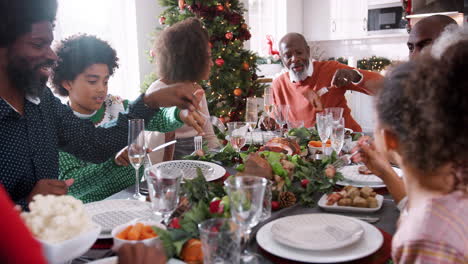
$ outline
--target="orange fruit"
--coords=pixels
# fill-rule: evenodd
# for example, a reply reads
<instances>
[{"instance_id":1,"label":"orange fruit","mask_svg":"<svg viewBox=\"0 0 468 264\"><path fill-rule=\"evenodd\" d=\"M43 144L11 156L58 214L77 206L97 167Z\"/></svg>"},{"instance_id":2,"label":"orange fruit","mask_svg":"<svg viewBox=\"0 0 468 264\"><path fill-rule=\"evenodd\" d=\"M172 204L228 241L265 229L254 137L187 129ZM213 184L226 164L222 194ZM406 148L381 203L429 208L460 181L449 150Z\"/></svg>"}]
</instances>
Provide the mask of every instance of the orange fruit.
<instances>
[{"instance_id":1,"label":"orange fruit","mask_svg":"<svg viewBox=\"0 0 468 264\"><path fill-rule=\"evenodd\" d=\"M199 263L203 263L202 244L200 240L198 239L189 239L184 245L181 251L181 252L180 256L182 260L188 263L194 264Z\"/></svg>"}]
</instances>

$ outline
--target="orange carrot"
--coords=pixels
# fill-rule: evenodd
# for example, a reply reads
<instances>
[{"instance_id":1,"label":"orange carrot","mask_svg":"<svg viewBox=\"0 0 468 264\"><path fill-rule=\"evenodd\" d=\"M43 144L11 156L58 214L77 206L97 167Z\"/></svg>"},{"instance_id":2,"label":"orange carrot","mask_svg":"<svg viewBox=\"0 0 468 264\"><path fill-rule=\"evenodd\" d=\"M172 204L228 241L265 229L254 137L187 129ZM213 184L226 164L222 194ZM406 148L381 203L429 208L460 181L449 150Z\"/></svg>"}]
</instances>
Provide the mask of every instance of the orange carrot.
<instances>
[{"instance_id":1,"label":"orange carrot","mask_svg":"<svg viewBox=\"0 0 468 264\"><path fill-rule=\"evenodd\" d=\"M116 237L120 239L127 240L128 233L131 229L132 227L131 225L127 227L124 230L119 233L118 233Z\"/></svg>"},{"instance_id":2,"label":"orange carrot","mask_svg":"<svg viewBox=\"0 0 468 264\"><path fill-rule=\"evenodd\" d=\"M142 223L138 223L134 225L128 233L128 237L127 235L128 240L138 240L142 231L144 225Z\"/></svg>"}]
</instances>

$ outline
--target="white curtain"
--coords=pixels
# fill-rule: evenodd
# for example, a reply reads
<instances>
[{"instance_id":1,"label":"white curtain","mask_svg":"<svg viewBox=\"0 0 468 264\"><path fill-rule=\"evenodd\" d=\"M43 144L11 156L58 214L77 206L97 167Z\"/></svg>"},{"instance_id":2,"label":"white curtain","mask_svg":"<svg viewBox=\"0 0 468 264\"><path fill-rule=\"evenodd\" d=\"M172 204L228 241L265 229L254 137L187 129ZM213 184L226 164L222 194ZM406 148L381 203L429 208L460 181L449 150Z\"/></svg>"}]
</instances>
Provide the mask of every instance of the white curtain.
<instances>
[{"instance_id":1,"label":"white curtain","mask_svg":"<svg viewBox=\"0 0 468 264\"><path fill-rule=\"evenodd\" d=\"M109 93L131 100L135 99L139 94L140 81L137 38L135 1L131 0L59 0L59 5L55 29L54 32L55 42L59 41L69 36L79 33L85 33L95 35L99 38L109 42L109 43L117 52L119 59L119 67L109 81Z\"/></svg>"}]
</instances>

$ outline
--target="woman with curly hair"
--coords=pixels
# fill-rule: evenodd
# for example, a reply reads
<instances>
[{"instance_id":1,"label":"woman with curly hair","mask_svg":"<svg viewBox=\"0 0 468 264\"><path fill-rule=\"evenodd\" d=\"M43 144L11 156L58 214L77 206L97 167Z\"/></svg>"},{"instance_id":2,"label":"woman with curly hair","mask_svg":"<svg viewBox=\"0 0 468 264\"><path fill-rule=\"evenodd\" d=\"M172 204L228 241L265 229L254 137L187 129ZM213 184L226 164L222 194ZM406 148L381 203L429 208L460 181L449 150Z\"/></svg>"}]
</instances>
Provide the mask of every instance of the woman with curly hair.
<instances>
[{"instance_id":1,"label":"woman with curly hair","mask_svg":"<svg viewBox=\"0 0 468 264\"><path fill-rule=\"evenodd\" d=\"M115 50L106 42L101 40L94 36L79 34L63 40L56 49L58 61L53 70L52 83L55 90L59 95L68 97L68 104L77 117L90 120L97 126L105 126L117 118L119 114L128 110L129 101L108 93L108 81L118 66L118 60ZM135 184L134 170L127 162L126 152L122 151L116 158L100 164L95 164L79 160L72 155L64 152L59 152L59 164L60 170L59 179L74 179L74 183L69 189L69 194L85 202L101 200L123 189ZM182 116L180 111L175 107L170 108L161 108L148 124L147 130L165 132L172 131L182 126L184 121L193 125L193 118L189 121L187 115Z\"/></svg>"},{"instance_id":2,"label":"woman with curly hair","mask_svg":"<svg viewBox=\"0 0 468 264\"><path fill-rule=\"evenodd\" d=\"M162 31L155 43L154 47L156 67L156 74L160 79L151 84L150 89L159 89L181 82L191 82L198 86L197 82L208 79L213 65L211 57L211 51L208 34L198 19L194 18L188 18L171 26ZM204 133L204 138L207 142L210 149L216 148L220 146L219 142L214 133L212 123L207 121L203 127ZM184 126L176 130L176 138L188 138L196 135L196 131L187 126ZM193 150L193 140L183 140L178 142L176 152L186 152ZM209 114L206 98L203 94L200 107L203 114L208 118Z\"/></svg>"},{"instance_id":3,"label":"woman with curly hair","mask_svg":"<svg viewBox=\"0 0 468 264\"><path fill-rule=\"evenodd\" d=\"M460 41L446 50L440 60L427 56L396 67L385 79L382 90L377 98L376 107L378 118L374 134L376 150L397 163L403 170L408 203L401 215L397 232L393 240L392 255L395 263L468 263L468 173L467 169L468 153L468 135L465 128L468 123L468 73L466 63L468 59L468 41Z\"/></svg>"}]
</instances>

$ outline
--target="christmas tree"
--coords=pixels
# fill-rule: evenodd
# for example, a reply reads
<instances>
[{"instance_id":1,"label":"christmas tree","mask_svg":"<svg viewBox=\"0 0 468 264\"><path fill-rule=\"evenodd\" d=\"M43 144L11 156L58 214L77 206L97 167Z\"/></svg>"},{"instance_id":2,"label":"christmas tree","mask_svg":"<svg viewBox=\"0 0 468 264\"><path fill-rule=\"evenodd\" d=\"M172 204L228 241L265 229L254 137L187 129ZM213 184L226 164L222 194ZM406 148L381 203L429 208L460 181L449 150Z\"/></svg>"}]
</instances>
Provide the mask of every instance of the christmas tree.
<instances>
[{"instance_id":1,"label":"christmas tree","mask_svg":"<svg viewBox=\"0 0 468 264\"><path fill-rule=\"evenodd\" d=\"M244 8L238 0L159 0L160 4L168 8L159 16L159 21L163 28L183 20L189 17L196 17L201 20L210 37L210 43L214 65L211 70L210 79L201 83L205 90L209 108L211 114L221 118L222 122L237 121L244 119L246 97L261 96L263 91L263 85L257 82L256 72L257 68L256 62L257 58L256 54L248 50L243 49L243 43L250 39L251 35L243 17Z\"/></svg>"}]
</instances>

